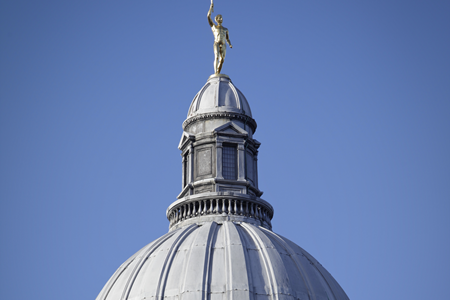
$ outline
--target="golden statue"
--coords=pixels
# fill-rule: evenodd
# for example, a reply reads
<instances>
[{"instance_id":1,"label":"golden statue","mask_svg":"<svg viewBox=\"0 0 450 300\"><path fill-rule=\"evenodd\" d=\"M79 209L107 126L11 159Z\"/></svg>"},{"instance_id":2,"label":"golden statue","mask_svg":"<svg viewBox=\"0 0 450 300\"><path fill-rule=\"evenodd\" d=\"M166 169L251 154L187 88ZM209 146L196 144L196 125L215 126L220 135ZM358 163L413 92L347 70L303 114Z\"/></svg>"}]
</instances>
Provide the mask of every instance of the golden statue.
<instances>
[{"instance_id":1,"label":"golden statue","mask_svg":"<svg viewBox=\"0 0 450 300\"><path fill-rule=\"evenodd\" d=\"M211 0L211 5L207 15L208 21L210 25L215 38L214 43L215 62L214 63L215 74L219 74L222 68L226 53L226 44L227 42L232 49L231 41L230 43L228 29L222 26L223 19L221 14L216 15L215 20L217 25L214 24L211 18L211 14L214 10L213 11L214 5Z\"/></svg>"}]
</instances>

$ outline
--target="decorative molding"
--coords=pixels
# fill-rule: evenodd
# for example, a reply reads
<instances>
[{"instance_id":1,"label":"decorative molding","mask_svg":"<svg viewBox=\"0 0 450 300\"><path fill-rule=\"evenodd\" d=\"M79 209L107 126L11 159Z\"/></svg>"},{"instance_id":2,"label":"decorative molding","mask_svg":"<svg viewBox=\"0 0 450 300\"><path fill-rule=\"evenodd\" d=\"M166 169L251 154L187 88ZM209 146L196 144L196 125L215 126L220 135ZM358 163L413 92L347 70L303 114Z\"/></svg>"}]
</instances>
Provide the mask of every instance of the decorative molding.
<instances>
[{"instance_id":1,"label":"decorative molding","mask_svg":"<svg viewBox=\"0 0 450 300\"><path fill-rule=\"evenodd\" d=\"M227 192L240 193L244 194L244 190L242 189L232 187L222 186L218 186L218 191L223 192Z\"/></svg>"},{"instance_id":2,"label":"decorative molding","mask_svg":"<svg viewBox=\"0 0 450 300\"><path fill-rule=\"evenodd\" d=\"M187 184L183 189L179 195L178 194L177 199L183 198L183 197L187 196L188 192L194 188L192 185L193 184Z\"/></svg>"},{"instance_id":3,"label":"decorative molding","mask_svg":"<svg viewBox=\"0 0 450 300\"><path fill-rule=\"evenodd\" d=\"M199 194L208 192L212 192L212 186L206 186L208 187L197 188L199 189L195 188L194 190L194 194Z\"/></svg>"},{"instance_id":4,"label":"decorative molding","mask_svg":"<svg viewBox=\"0 0 450 300\"><path fill-rule=\"evenodd\" d=\"M256 131L257 125L256 121L252 118L246 115L237 113L223 112L215 112L213 113L207 113L201 114L191 117L190 117L184 121L182 126L184 130L188 125L189 125L197 121L202 120L206 120L218 118L223 118L234 119L239 120L245 122L247 119L247 125L251 127L253 133Z\"/></svg>"},{"instance_id":5,"label":"decorative molding","mask_svg":"<svg viewBox=\"0 0 450 300\"><path fill-rule=\"evenodd\" d=\"M248 136L248 132L232 121L230 121L214 129L213 132L218 135L227 135L231 134L233 136Z\"/></svg>"},{"instance_id":6,"label":"decorative molding","mask_svg":"<svg viewBox=\"0 0 450 300\"><path fill-rule=\"evenodd\" d=\"M206 178L208 179L204 179L198 180L187 185L179 195L177 199L184 197L185 193L182 193L190 187L192 189L202 186L212 184L224 184L232 186L245 186L252 190L257 197L259 197L263 195L263 191L261 191L256 187L251 184L251 182L246 180L244 181L229 180L221 178Z\"/></svg>"},{"instance_id":7,"label":"decorative molding","mask_svg":"<svg viewBox=\"0 0 450 300\"><path fill-rule=\"evenodd\" d=\"M183 131L178 147L181 150L185 147L188 141L195 141L195 135L191 133L184 131Z\"/></svg>"}]
</instances>

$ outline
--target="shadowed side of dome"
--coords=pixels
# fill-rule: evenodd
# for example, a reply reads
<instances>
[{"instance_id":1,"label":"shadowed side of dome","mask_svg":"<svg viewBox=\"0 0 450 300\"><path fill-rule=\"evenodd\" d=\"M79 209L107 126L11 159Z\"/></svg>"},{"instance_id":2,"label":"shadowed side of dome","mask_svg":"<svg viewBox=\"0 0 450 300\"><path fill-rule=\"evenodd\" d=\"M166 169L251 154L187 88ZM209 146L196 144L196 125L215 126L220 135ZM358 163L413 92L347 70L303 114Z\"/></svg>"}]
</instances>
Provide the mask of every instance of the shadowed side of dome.
<instances>
[{"instance_id":1,"label":"shadowed side of dome","mask_svg":"<svg viewBox=\"0 0 450 300\"><path fill-rule=\"evenodd\" d=\"M97 298L98 300L187 299L221 299L289 299L348 300L346 294L330 274L307 252L292 242L266 229L247 223L236 223L227 221L222 223L206 222L200 225L194 224L170 232L141 249L121 266L107 283Z\"/></svg>"},{"instance_id":2,"label":"shadowed side of dome","mask_svg":"<svg viewBox=\"0 0 450 300\"><path fill-rule=\"evenodd\" d=\"M250 107L244 95L234 85L228 76L219 74L209 78L207 82L197 94L194 98L188 112L188 118L199 114L217 112L224 112L237 113L252 117Z\"/></svg>"}]
</instances>

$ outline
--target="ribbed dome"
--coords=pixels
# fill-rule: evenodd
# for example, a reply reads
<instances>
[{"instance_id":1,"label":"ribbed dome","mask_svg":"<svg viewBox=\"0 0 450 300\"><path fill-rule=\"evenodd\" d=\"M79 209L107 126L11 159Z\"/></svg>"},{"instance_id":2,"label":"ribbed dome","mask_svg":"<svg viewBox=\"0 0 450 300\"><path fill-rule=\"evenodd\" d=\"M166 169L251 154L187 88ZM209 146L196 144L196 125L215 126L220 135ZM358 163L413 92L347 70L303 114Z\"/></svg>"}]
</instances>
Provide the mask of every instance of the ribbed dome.
<instances>
[{"instance_id":1,"label":"ribbed dome","mask_svg":"<svg viewBox=\"0 0 450 300\"><path fill-rule=\"evenodd\" d=\"M190 225L171 231L143 248L124 263L120 267L107 283L96 300L122 300L129 299L138 300L147 299L188 300L192 299L217 300L233 299L238 300L249 299L260 300L264 299L339 300L349 298L330 274L307 252L292 242L266 229L247 223L238 223L226 221L221 223L211 222Z\"/></svg>"},{"instance_id":2,"label":"ribbed dome","mask_svg":"<svg viewBox=\"0 0 450 300\"><path fill-rule=\"evenodd\" d=\"M250 107L245 97L233 84L228 76L220 74L209 77L207 82L194 98L189 109L188 118L199 114L215 112L227 112L240 113L252 117Z\"/></svg>"}]
</instances>

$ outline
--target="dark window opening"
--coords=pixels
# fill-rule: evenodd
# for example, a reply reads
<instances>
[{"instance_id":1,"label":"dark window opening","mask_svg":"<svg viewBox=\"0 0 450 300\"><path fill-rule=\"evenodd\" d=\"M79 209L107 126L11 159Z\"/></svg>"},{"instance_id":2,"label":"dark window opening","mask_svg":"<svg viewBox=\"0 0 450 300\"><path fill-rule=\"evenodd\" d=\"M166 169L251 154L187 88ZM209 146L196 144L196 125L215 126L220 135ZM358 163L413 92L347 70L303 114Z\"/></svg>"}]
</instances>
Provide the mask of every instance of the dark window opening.
<instances>
[{"instance_id":1,"label":"dark window opening","mask_svg":"<svg viewBox=\"0 0 450 300\"><path fill-rule=\"evenodd\" d=\"M237 148L234 146L223 145L222 158L222 174L225 179L234 180L238 179L237 178Z\"/></svg>"}]
</instances>

